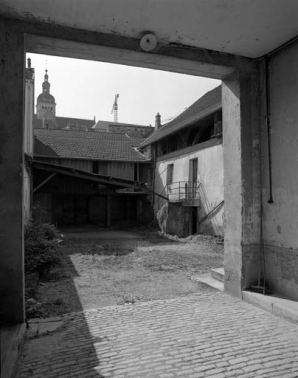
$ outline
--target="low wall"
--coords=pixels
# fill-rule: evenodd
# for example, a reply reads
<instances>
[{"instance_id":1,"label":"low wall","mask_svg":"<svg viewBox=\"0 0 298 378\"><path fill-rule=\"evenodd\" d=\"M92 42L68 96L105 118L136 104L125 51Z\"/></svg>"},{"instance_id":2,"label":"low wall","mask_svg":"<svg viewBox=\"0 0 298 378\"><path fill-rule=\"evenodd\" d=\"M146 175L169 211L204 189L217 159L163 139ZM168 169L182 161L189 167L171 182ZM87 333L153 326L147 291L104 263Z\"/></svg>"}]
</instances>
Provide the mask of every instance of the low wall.
<instances>
[{"instance_id":1,"label":"low wall","mask_svg":"<svg viewBox=\"0 0 298 378\"><path fill-rule=\"evenodd\" d=\"M283 295L291 299L298 301L298 251L293 249L289 248L274 246L268 246L268 245L264 247L265 262L266 276L266 281L270 290Z\"/></svg>"}]
</instances>

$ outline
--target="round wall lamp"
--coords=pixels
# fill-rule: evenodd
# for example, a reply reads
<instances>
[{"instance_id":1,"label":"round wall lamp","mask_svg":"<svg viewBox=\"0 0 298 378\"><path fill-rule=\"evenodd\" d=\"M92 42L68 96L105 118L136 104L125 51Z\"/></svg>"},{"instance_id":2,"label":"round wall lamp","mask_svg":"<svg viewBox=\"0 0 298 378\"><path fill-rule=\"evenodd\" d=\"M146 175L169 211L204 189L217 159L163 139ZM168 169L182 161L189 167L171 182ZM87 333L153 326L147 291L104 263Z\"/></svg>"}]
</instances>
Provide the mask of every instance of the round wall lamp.
<instances>
[{"instance_id":1,"label":"round wall lamp","mask_svg":"<svg viewBox=\"0 0 298 378\"><path fill-rule=\"evenodd\" d=\"M141 47L143 51L149 52L155 49L157 45L157 39L155 35L150 33L148 33L143 36L140 41L140 47Z\"/></svg>"}]
</instances>

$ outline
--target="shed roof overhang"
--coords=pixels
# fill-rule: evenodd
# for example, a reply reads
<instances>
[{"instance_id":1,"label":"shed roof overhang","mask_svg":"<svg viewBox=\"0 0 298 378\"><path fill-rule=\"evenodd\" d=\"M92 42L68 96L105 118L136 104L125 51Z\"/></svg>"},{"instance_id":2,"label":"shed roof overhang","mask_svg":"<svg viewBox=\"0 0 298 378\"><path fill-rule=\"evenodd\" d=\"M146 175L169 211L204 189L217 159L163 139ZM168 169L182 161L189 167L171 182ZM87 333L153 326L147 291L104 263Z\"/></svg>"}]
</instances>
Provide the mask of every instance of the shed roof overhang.
<instances>
[{"instance_id":1,"label":"shed roof overhang","mask_svg":"<svg viewBox=\"0 0 298 378\"><path fill-rule=\"evenodd\" d=\"M90 181L97 183L100 185L109 189L119 190L120 189L128 189L127 191L123 190L117 192L123 194L153 194L158 196L168 201L168 198L162 195L155 192L149 188L148 184L144 182L118 178L110 176L100 175L87 172L82 170L76 169L70 167L60 166L53 164L42 162L36 160L32 160L31 163L33 168L48 171L52 174L43 182L46 183L57 174L73 177ZM33 189L33 192L39 189L43 184L42 182L37 188Z\"/></svg>"},{"instance_id":2,"label":"shed roof overhang","mask_svg":"<svg viewBox=\"0 0 298 378\"><path fill-rule=\"evenodd\" d=\"M142 188L142 190L147 187L146 183L125 179L118 178L110 176L100 175L69 167L63 166L42 162L36 160L32 160L32 164L33 168L48 171L54 173L86 180L94 182L107 188L113 189L134 188Z\"/></svg>"}]
</instances>

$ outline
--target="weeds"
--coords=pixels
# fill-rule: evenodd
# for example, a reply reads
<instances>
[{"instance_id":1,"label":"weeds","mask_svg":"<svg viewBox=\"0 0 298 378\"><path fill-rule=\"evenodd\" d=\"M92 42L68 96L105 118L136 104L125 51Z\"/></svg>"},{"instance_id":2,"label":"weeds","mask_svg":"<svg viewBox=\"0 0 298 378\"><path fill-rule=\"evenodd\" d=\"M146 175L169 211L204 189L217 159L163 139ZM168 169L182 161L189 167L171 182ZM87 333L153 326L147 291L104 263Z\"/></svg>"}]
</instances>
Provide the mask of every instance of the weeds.
<instances>
[{"instance_id":1,"label":"weeds","mask_svg":"<svg viewBox=\"0 0 298 378\"><path fill-rule=\"evenodd\" d=\"M55 226L47 223L32 222L25 227L25 267L27 273L38 272L39 278L43 278L50 270L51 268L60 264L61 260L59 245L61 240L61 236Z\"/></svg>"}]
</instances>

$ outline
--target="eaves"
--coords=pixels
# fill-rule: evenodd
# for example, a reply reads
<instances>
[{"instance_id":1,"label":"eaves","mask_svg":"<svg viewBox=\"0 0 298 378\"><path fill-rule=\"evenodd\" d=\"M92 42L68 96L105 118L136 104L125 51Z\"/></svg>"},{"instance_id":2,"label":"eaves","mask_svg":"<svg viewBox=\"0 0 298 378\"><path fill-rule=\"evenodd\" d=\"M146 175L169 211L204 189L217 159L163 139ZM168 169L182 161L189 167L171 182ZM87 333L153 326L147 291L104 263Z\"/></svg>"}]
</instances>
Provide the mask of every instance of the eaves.
<instances>
[{"instance_id":1,"label":"eaves","mask_svg":"<svg viewBox=\"0 0 298 378\"><path fill-rule=\"evenodd\" d=\"M141 144L141 147L144 147L161 140L170 135L201 120L222 108L222 103L220 100L219 102L211 106L197 114L171 127L163 129L160 129L160 131L150 137Z\"/></svg>"}]
</instances>

